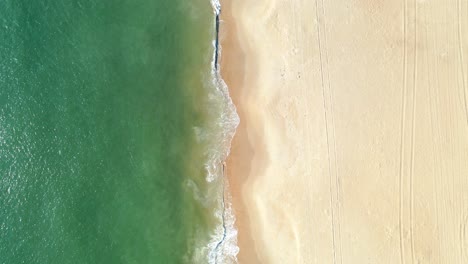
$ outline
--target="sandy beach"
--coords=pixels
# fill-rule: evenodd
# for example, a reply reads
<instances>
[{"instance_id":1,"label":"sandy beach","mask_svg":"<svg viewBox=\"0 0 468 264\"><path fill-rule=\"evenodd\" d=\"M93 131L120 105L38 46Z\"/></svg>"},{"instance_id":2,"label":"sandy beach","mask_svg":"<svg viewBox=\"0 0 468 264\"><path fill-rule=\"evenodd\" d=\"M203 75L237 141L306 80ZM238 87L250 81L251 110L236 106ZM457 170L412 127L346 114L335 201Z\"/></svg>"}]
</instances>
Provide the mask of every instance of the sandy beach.
<instances>
[{"instance_id":1,"label":"sandy beach","mask_svg":"<svg viewBox=\"0 0 468 264\"><path fill-rule=\"evenodd\" d=\"M223 53L221 61L222 75L228 85L241 120L227 163L228 174L239 233L239 263L353 263L468 263L468 63L468 0L442 0L370 1L356 0L334 1L288 0L224 0L221 31Z\"/></svg>"}]
</instances>

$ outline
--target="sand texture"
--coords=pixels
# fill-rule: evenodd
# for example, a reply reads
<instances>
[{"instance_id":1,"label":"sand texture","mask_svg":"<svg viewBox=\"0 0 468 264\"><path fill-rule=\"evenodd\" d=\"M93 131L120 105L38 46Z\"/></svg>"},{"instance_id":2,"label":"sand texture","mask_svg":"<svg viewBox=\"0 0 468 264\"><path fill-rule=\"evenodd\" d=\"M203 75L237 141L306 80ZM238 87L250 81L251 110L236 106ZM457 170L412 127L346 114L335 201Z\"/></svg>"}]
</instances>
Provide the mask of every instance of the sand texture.
<instances>
[{"instance_id":1,"label":"sand texture","mask_svg":"<svg viewBox=\"0 0 468 264\"><path fill-rule=\"evenodd\" d=\"M228 162L228 173L239 232L239 263L279 263L341 263L361 264L370 263L429 263L468 264L468 0L404 0L398 1L368 0L225 0L223 4L222 25L222 72L238 110L241 121Z\"/></svg>"}]
</instances>

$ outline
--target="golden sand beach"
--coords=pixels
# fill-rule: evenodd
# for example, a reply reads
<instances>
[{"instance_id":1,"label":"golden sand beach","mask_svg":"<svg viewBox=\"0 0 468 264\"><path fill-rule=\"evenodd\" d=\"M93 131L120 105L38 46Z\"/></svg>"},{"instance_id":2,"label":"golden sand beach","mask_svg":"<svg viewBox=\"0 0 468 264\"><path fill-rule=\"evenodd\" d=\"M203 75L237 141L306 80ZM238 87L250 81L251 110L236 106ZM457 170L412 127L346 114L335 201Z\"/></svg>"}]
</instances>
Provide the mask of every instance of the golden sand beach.
<instances>
[{"instance_id":1,"label":"golden sand beach","mask_svg":"<svg viewBox=\"0 0 468 264\"><path fill-rule=\"evenodd\" d=\"M221 26L222 54L222 75L228 85L241 120L227 164L228 174L239 233L239 264L259 263L348 263L352 264L377 263L431 263L462 264L468 261L468 0L401 0L397 1L367 0L224 0Z\"/></svg>"}]
</instances>

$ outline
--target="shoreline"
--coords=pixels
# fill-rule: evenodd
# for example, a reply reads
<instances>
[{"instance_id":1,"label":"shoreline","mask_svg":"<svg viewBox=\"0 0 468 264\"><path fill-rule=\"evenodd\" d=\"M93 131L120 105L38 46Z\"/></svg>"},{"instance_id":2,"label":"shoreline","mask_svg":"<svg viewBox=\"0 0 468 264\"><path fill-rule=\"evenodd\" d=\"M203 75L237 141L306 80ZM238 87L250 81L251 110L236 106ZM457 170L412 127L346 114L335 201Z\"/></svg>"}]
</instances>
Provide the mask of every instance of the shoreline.
<instances>
[{"instance_id":1,"label":"shoreline","mask_svg":"<svg viewBox=\"0 0 468 264\"><path fill-rule=\"evenodd\" d=\"M230 152L232 139L235 135L239 120L235 107L229 94L229 91L223 78L219 61L222 57L222 46L220 42L220 27L221 3L217 0L211 0L211 4L214 16L214 30L212 66L211 71L213 85L217 92L223 100L220 106L221 112L217 118L219 118L218 122L221 133L217 143L221 146L221 152L217 151L213 153L214 157L206 167L208 174L206 180L209 182L220 183L220 189L218 193L221 197L218 207L214 213L215 218L219 221L219 225L215 227L214 232L209 242L206 246L208 249L207 255L209 264L227 263L236 263L236 257L239 250L237 243L237 230L235 226L236 218L233 211L229 187L229 183L226 177L226 161Z\"/></svg>"},{"instance_id":2,"label":"shoreline","mask_svg":"<svg viewBox=\"0 0 468 264\"><path fill-rule=\"evenodd\" d=\"M234 4L230 1L221 0L223 11L221 14L220 41L223 53L220 59L220 69L222 77L228 87L231 98L237 110L240 120L239 124L231 144L231 149L230 154L227 158L226 163L227 174L235 217L236 225L238 233L238 247L243 249L237 254L238 263L260 263L259 259L255 250L255 246L251 232L249 214L243 198L245 194L245 182L249 174L250 166L249 161L253 155L253 150L246 139L248 131L246 125L250 119L246 112L247 111L246 104L241 103L246 100L247 92L244 87L247 76L245 67L246 59L248 61L246 47L242 48L239 38L239 19L234 19L232 9ZM255 63L249 62L251 66Z\"/></svg>"}]
</instances>

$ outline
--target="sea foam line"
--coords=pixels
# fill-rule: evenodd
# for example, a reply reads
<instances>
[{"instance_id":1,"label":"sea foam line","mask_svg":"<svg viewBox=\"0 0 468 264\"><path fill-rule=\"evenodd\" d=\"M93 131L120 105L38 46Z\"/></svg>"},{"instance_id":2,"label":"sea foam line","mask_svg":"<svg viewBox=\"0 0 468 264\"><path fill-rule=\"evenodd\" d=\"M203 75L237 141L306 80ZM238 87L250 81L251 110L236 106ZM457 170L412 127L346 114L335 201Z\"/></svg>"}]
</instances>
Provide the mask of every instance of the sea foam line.
<instances>
[{"instance_id":1,"label":"sea foam line","mask_svg":"<svg viewBox=\"0 0 468 264\"><path fill-rule=\"evenodd\" d=\"M222 152L214 152L210 162L207 167L208 174L207 181L214 181L216 177L221 177L222 189L219 208L215 213L216 218L222 223L216 227L215 232L207 246L209 250L208 259L208 264L231 263L237 263L237 255L239 251L237 244L237 230L235 227L235 218L232 206L229 190L229 184L227 180L225 161L230 152L231 142L239 123L239 117L237 114L236 109L229 94L228 88L221 76L220 70L219 59L221 55L221 46L219 42L219 31L220 25L221 3L217 0L211 0L212 5L215 18L215 38L213 42L214 47L212 73L212 80L215 87L225 101L225 111L221 113L221 118L223 130L221 146L225 148Z\"/></svg>"}]
</instances>

